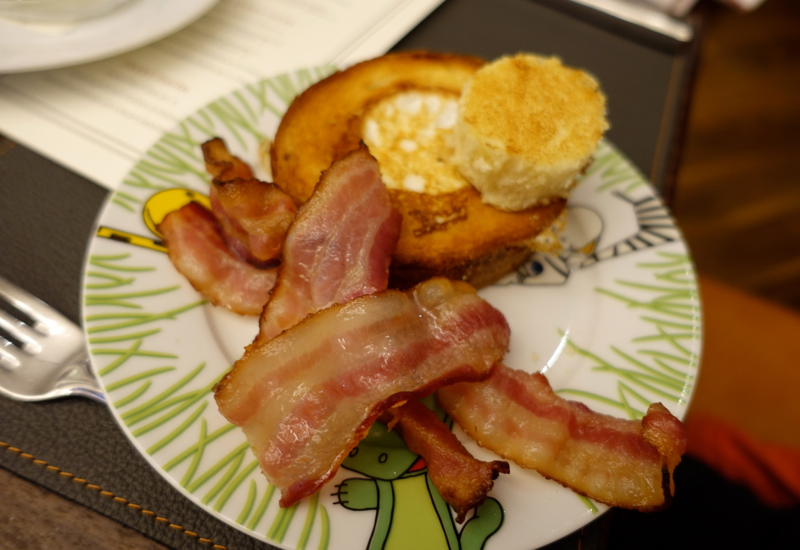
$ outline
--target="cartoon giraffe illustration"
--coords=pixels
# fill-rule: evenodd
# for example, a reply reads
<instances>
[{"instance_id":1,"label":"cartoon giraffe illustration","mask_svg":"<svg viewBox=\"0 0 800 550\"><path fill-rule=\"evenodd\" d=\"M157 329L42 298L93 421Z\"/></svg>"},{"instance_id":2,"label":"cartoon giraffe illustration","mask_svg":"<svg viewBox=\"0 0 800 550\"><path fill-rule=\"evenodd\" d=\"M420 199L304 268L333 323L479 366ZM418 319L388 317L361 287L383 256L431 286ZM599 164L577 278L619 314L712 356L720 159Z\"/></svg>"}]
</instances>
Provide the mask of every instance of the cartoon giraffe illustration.
<instances>
[{"instance_id":1,"label":"cartoon giraffe illustration","mask_svg":"<svg viewBox=\"0 0 800 550\"><path fill-rule=\"evenodd\" d=\"M375 518L371 535L366 550L404 550L411 548L422 550L481 550L489 538L502 526L504 510L496 499L488 498L465 523L459 532L454 521L452 511L430 481L424 459L410 451L397 433L389 430L383 424L376 422L368 434L343 462L342 467L366 476L349 478L337 485L336 503L352 511L374 511ZM447 417L431 396L422 401L444 421Z\"/></svg>"}]
</instances>

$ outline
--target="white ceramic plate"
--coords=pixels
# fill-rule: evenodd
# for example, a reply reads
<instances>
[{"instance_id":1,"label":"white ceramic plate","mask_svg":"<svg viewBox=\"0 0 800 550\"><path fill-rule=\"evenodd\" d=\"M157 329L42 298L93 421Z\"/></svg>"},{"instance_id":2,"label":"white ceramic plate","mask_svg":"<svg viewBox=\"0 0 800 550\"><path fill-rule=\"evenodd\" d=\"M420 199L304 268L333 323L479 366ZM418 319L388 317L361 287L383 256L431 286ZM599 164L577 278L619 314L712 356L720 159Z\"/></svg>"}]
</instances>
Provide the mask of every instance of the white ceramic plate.
<instances>
[{"instance_id":1,"label":"white ceramic plate","mask_svg":"<svg viewBox=\"0 0 800 550\"><path fill-rule=\"evenodd\" d=\"M165 189L178 203L186 193L203 194L209 189L199 145L211 136L223 136L232 152L258 168L258 142L273 135L291 97L331 71L317 68L263 80L213 102L162 137L136 165L104 208L86 260L84 322L94 365L118 421L137 449L170 483L217 518L282 548L343 550L364 549L389 539L403 548L438 547L480 546L489 531L455 526L449 513L435 510L424 483L426 475L405 471L415 457L402 448L371 449L376 457L396 459L397 471L389 475L376 464L348 462L321 492L284 511L278 507L278 496L262 475L242 433L228 424L217 411L210 389L238 357L257 330L257 319L236 316L206 304L152 241L144 204ZM538 255L517 273L480 293L506 315L513 331L508 366L546 372L554 388L565 397L580 400L599 411L627 418L640 418L650 402L661 401L680 419L686 413L697 372L701 343L700 307L692 262L672 218L643 178L611 144L602 142L593 165L571 198L565 250L559 257ZM565 536L597 517L605 509L532 472L513 467L510 475L499 478L491 495L496 501L495 520L499 527L486 541L485 549L531 550ZM346 481L350 503L337 503L336 486ZM493 459L491 454L466 440L467 447L480 458Z\"/></svg>"},{"instance_id":2,"label":"white ceramic plate","mask_svg":"<svg viewBox=\"0 0 800 550\"><path fill-rule=\"evenodd\" d=\"M103 59L139 48L165 37L183 28L196 20L214 6L220 0L134 0L104 15L82 21L65 34L48 34L28 29L0 19L0 73L11 73L58 68Z\"/></svg>"}]
</instances>

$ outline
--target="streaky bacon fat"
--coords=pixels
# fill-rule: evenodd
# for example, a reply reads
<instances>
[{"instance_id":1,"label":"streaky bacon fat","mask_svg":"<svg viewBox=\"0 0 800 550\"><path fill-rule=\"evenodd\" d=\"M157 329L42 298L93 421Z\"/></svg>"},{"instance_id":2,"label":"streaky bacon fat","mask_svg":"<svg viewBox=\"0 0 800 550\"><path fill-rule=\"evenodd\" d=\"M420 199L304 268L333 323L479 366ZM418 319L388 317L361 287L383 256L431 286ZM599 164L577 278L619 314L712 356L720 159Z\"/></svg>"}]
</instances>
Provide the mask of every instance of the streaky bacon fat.
<instances>
[{"instance_id":1,"label":"streaky bacon fat","mask_svg":"<svg viewBox=\"0 0 800 550\"><path fill-rule=\"evenodd\" d=\"M363 145L333 164L321 177L311 198L301 206L287 233L283 249L278 282L271 298L261 317L257 343L269 340L314 312L338 303L343 303L355 297L384 290L387 286L391 259L400 233L401 215L392 207L389 195L381 179L377 162Z\"/></svg>"},{"instance_id":2,"label":"streaky bacon fat","mask_svg":"<svg viewBox=\"0 0 800 550\"><path fill-rule=\"evenodd\" d=\"M255 179L249 165L229 152L222 138L214 138L201 145L207 172L213 177L209 194L212 210L220 224L224 238L229 247L247 261L259 267L265 267L279 256L286 231L297 211L294 201L274 184Z\"/></svg>"},{"instance_id":3,"label":"streaky bacon fat","mask_svg":"<svg viewBox=\"0 0 800 550\"><path fill-rule=\"evenodd\" d=\"M277 269L259 269L249 264L235 254L227 247L216 219L206 208L196 203L190 203L177 210L169 213L159 225L171 262L189 281L195 289L217 306L221 306L243 315L258 315L262 310L276 281Z\"/></svg>"},{"instance_id":4,"label":"streaky bacon fat","mask_svg":"<svg viewBox=\"0 0 800 550\"><path fill-rule=\"evenodd\" d=\"M343 305L335 305L312 316L265 343L251 345L214 390L219 410L231 423L241 426L266 476L282 493L281 506L287 506L314 492L335 474L341 462L366 434L374 420L389 407L401 401L430 394L439 386L458 381L484 379L506 352L511 331L501 313L479 297L470 285L439 278L427 281L405 292L391 290L356 298Z\"/></svg>"},{"instance_id":5,"label":"streaky bacon fat","mask_svg":"<svg viewBox=\"0 0 800 550\"><path fill-rule=\"evenodd\" d=\"M583 404L565 400L554 393L544 375L511 369L500 364L486 381L474 384L461 383L437 390L437 399L446 412L472 437L482 446L526 468L531 468L579 493L612 506L650 511L662 508L669 504L674 490L672 474L686 448L686 438L682 424L660 403L652 404L641 422L616 418L594 412Z\"/></svg>"},{"instance_id":6,"label":"streaky bacon fat","mask_svg":"<svg viewBox=\"0 0 800 550\"><path fill-rule=\"evenodd\" d=\"M417 400L411 400L398 407L390 408L384 416L390 416L389 427L398 431L410 450L424 458L426 462L430 478L442 497L457 513L456 521L462 524L468 511L483 503L499 473L509 474L509 466L507 462L497 460L489 462L481 461L472 456L444 422L442 422L434 412Z\"/></svg>"}]
</instances>

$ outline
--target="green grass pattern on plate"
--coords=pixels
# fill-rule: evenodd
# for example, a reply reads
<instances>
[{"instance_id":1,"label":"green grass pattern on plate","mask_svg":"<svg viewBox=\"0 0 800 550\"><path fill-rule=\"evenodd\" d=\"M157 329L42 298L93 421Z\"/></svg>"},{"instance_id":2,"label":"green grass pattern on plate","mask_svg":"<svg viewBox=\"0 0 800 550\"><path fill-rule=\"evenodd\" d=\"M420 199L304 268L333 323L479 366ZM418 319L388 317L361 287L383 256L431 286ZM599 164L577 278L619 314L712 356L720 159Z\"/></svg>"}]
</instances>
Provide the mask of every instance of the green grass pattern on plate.
<instances>
[{"instance_id":1,"label":"green grass pattern on plate","mask_svg":"<svg viewBox=\"0 0 800 550\"><path fill-rule=\"evenodd\" d=\"M610 346L612 359L606 359L581 347L573 341L568 340L569 348L593 362L593 370L614 376L617 380L617 400L587 391L567 388L558 390L558 394L579 396L615 407L633 419L643 418L648 405L655 401L667 401L681 405L691 391L694 380L694 372L698 364L698 357L687 344L695 343L700 339L697 285L689 255L660 252L656 254L660 261L636 264L638 268L652 276L656 283L650 284L620 280L614 281L621 289L595 289L601 294L621 302L628 308L642 311L640 318L646 326L651 326L654 332L632 338L631 343L636 349L635 354L627 353L616 346ZM658 343L671 348L669 353L657 348ZM631 296L630 290L637 291Z\"/></svg>"}]
</instances>

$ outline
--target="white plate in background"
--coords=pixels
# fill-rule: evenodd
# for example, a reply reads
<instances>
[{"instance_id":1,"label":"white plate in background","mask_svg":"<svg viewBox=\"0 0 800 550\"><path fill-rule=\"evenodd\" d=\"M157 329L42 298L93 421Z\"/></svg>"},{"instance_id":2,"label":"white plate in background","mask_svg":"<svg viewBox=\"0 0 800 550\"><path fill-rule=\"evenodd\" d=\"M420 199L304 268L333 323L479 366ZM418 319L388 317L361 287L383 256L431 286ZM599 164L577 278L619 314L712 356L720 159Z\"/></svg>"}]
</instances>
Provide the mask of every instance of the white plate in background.
<instances>
[{"instance_id":1,"label":"white plate in background","mask_svg":"<svg viewBox=\"0 0 800 550\"><path fill-rule=\"evenodd\" d=\"M131 2L105 14L78 22L61 25L36 25L20 24L8 18L0 18L0 73L15 73L64 67L103 59L142 47L167 36L189 25L217 4L219 0L132 0Z\"/></svg>"}]
</instances>

